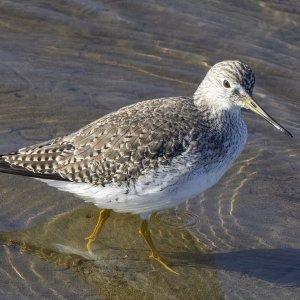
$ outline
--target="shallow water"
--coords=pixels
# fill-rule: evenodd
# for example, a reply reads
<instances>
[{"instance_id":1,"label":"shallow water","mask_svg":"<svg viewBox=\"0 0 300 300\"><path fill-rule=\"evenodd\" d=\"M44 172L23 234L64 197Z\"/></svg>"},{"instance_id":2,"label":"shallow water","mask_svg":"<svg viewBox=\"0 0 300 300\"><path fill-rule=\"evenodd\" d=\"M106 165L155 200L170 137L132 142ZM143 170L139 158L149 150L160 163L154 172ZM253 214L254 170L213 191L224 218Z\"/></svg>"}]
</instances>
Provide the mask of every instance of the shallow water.
<instances>
[{"instance_id":1,"label":"shallow water","mask_svg":"<svg viewBox=\"0 0 300 300\"><path fill-rule=\"evenodd\" d=\"M84 248L84 238L90 231L97 217L98 210L71 195L60 192L32 179L0 174L0 254L0 298L21 299L55 298L114 299L279 299L296 299L300 297L300 236L299 229L300 203L300 163L299 156L300 122L299 5L297 1L183 1L75 1L3 1L0 5L0 133L1 137L0 152L12 151L18 148L72 132L91 121L118 108L144 99L167 96L191 95L211 64L226 59L239 59L249 64L255 71L257 80L254 96L270 114L294 134L294 139L290 139L253 114L245 113L249 131L248 144L239 159L216 186L174 210L162 212L153 217L151 225L155 241L162 254L181 275L177 276L166 272L154 262L147 260L148 250L137 234L139 219L129 215L114 214L105 226L102 237L94 245L95 256L91 257Z\"/></svg>"}]
</instances>

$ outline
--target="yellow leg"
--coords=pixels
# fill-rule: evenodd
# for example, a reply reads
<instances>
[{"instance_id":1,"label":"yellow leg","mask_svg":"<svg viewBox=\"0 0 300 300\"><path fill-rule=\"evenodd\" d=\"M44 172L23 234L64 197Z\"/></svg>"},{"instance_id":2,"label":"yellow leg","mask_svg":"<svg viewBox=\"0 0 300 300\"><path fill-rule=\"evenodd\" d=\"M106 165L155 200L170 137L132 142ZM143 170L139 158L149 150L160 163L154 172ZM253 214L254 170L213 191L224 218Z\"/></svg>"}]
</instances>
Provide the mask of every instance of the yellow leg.
<instances>
[{"instance_id":1,"label":"yellow leg","mask_svg":"<svg viewBox=\"0 0 300 300\"><path fill-rule=\"evenodd\" d=\"M165 263L159 255L157 249L156 249L152 240L150 232L148 228L148 221L143 219L139 232L143 238L150 248L151 249L151 253L149 257L155 260L161 264L164 268L173 273L178 274L177 272L176 272Z\"/></svg>"},{"instance_id":2,"label":"yellow leg","mask_svg":"<svg viewBox=\"0 0 300 300\"><path fill-rule=\"evenodd\" d=\"M106 220L109 218L111 211L110 209L102 209L100 212L99 216L98 221L92 233L87 237L84 239L88 240L86 246L89 253L92 254L91 244L92 246L92 244L97 238L100 233L103 226Z\"/></svg>"}]
</instances>

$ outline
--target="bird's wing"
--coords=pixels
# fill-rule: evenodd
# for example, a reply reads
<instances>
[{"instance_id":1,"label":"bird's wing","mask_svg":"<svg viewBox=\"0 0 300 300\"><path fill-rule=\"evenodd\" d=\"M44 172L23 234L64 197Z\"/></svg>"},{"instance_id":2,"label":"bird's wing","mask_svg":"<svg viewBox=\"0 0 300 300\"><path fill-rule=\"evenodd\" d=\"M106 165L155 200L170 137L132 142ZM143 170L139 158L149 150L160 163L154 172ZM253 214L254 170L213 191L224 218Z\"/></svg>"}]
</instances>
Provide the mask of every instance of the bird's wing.
<instances>
[{"instance_id":1,"label":"bird's wing","mask_svg":"<svg viewBox=\"0 0 300 300\"><path fill-rule=\"evenodd\" d=\"M61 138L58 138L39 144L23 148L15 152L7 154L0 154L0 172L4 173L40 178L44 179L63 180L68 180L55 171L55 169L57 166L56 160L58 155L63 152L68 151L72 148L72 144L65 144L60 142Z\"/></svg>"},{"instance_id":2,"label":"bird's wing","mask_svg":"<svg viewBox=\"0 0 300 300\"><path fill-rule=\"evenodd\" d=\"M45 143L24 148L14 153L0 156L0 171L10 173L50 179L57 179L105 185L110 182L120 182L135 178L145 173L147 169L155 169L161 164L171 164L173 158L192 148L198 133L194 130L199 127L199 112L193 104L192 98L176 98L160 99L144 101L134 105L128 106L103 117L72 134L49 141Z\"/></svg>"}]
</instances>

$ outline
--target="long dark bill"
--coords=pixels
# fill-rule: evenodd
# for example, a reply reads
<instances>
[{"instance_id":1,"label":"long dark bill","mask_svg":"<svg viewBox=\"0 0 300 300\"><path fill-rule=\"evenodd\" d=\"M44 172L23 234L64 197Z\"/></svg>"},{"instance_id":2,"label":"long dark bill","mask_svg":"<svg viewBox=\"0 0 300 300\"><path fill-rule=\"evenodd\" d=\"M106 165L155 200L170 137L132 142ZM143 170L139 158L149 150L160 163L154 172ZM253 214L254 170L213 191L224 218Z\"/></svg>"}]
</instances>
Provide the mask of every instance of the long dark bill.
<instances>
[{"instance_id":1,"label":"long dark bill","mask_svg":"<svg viewBox=\"0 0 300 300\"><path fill-rule=\"evenodd\" d=\"M244 107L256 113L262 117L276 128L287 135L291 137L293 137L293 135L276 121L261 108L250 96L248 96L244 98Z\"/></svg>"}]
</instances>

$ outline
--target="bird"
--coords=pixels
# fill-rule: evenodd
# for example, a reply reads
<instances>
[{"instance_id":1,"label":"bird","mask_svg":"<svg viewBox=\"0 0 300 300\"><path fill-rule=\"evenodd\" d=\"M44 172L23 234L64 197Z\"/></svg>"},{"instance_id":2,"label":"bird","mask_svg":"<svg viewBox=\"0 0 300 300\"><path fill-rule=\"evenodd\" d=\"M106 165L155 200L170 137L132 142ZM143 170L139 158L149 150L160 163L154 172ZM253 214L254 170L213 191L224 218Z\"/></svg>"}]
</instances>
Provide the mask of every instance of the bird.
<instances>
[{"instance_id":1,"label":"bird","mask_svg":"<svg viewBox=\"0 0 300 300\"><path fill-rule=\"evenodd\" d=\"M150 234L149 223L151 215L159 211L175 207L181 203L198 195L218 182L244 148L247 138L247 127L242 116L242 109L248 109L256 113L291 138L292 134L266 113L263 109L253 98L255 79L254 73L248 65L236 60L228 60L217 63L210 68L192 97L181 96L144 100L119 109L104 116L69 135L58 137L42 143L23 148L13 152L0 155L0 172L33 177L57 189L74 194L87 202L93 202L100 210L98 221L94 229L87 238L87 250L92 253L92 243L96 240L112 211L136 214L141 217L141 226L139 232L151 250L149 257L155 260L170 272L177 273L159 254Z\"/></svg>"}]
</instances>

